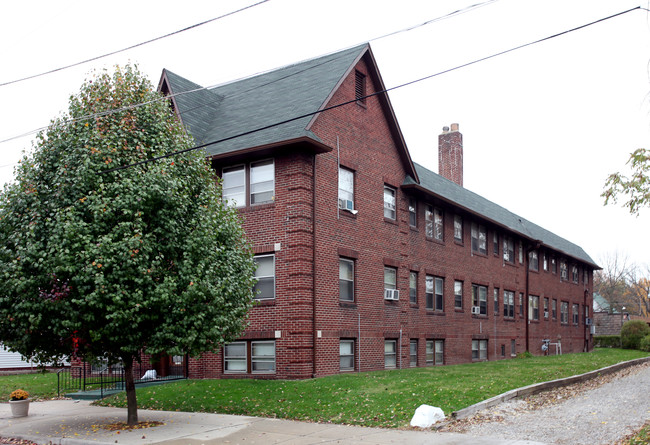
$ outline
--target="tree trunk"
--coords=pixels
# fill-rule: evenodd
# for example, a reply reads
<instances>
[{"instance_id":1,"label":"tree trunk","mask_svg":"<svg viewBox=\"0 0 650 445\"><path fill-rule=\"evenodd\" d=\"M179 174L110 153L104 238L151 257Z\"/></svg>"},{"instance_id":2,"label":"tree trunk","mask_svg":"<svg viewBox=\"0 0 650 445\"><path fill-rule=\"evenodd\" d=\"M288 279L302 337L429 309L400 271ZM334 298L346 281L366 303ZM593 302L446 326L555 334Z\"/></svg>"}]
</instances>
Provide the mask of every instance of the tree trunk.
<instances>
[{"instance_id":1,"label":"tree trunk","mask_svg":"<svg viewBox=\"0 0 650 445\"><path fill-rule=\"evenodd\" d=\"M127 400L127 423L129 426L138 424L137 402L133 373L133 357L129 357L123 360L124 364L125 382L125 388Z\"/></svg>"}]
</instances>

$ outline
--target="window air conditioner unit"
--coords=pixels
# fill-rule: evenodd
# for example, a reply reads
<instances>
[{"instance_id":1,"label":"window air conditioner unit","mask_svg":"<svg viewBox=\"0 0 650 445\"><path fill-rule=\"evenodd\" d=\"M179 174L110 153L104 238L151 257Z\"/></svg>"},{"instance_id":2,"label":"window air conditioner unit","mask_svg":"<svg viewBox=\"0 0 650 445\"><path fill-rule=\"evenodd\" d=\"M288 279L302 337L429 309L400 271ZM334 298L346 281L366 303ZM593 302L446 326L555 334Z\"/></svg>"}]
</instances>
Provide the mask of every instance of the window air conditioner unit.
<instances>
[{"instance_id":1,"label":"window air conditioner unit","mask_svg":"<svg viewBox=\"0 0 650 445\"><path fill-rule=\"evenodd\" d=\"M385 289L384 296L385 300L399 300L399 290L395 289Z\"/></svg>"},{"instance_id":2,"label":"window air conditioner unit","mask_svg":"<svg viewBox=\"0 0 650 445\"><path fill-rule=\"evenodd\" d=\"M544 311L544 318L548 318L549 317L549 313L548 311Z\"/></svg>"},{"instance_id":3,"label":"window air conditioner unit","mask_svg":"<svg viewBox=\"0 0 650 445\"><path fill-rule=\"evenodd\" d=\"M585 325L587 326L591 326L593 323L591 318L587 317L585 320Z\"/></svg>"},{"instance_id":4,"label":"window air conditioner unit","mask_svg":"<svg viewBox=\"0 0 650 445\"><path fill-rule=\"evenodd\" d=\"M471 313L474 315L480 315L480 307L478 306L473 306L471 309Z\"/></svg>"},{"instance_id":5,"label":"window air conditioner unit","mask_svg":"<svg viewBox=\"0 0 650 445\"><path fill-rule=\"evenodd\" d=\"M593 335L597 334L596 333L595 325L592 324L590 327L590 333Z\"/></svg>"}]
</instances>

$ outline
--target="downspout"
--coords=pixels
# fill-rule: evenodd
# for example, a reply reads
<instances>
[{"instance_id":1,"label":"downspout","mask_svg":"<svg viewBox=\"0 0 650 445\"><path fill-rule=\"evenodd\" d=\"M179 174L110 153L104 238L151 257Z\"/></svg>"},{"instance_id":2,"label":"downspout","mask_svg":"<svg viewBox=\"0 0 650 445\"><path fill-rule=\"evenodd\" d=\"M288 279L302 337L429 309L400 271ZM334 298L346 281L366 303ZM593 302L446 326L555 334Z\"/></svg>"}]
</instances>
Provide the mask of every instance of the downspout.
<instances>
[{"instance_id":1,"label":"downspout","mask_svg":"<svg viewBox=\"0 0 650 445\"><path fill-rule=\"evenodd\" d=\"M313 155L312 170L312 235L313 239L312 258L312 308L313 312L312 317L313 342L312 353L312 362L313 366L312 377L315 378L317 374L317 355L316 348L318 335L316 326L317 312L316 304L317 300L316 291L316 246L316 167L316 154Z\"/></svg>"}]
</instances>

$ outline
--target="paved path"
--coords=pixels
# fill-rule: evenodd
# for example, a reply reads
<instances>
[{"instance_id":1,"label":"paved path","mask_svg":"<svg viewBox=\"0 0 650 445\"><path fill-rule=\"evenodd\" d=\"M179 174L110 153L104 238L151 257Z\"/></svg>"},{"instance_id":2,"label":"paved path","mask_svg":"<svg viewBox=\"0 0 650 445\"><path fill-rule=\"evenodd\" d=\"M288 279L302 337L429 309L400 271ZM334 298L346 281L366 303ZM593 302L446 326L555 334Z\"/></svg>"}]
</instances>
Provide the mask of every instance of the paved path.
<instances>
[{"instance_id":1,"label":"paved path","mask_svg":"<svg viewBox=\"0 0 650 445\"><path fill-rule=\"evenodd\" d=\"M259 445L276 444L290 445L335 444L349 445L356 444L378 445L397 444L430 445L495 445L499 444L516 445L540 445L530 441L477 438L463 434L426 431L406 431L299 422L242 416L139 410L139 421L162 421L165 425L126 432L119 432L102 429L100 425L124 421L126 417L126 409L90 406L89 401L55 400L31 403L29 417L11 418L8 403L0 407L0 436L26 439L43 444L49 443L70 445L85 444L158 444L172 445L255 444Z\"/></svg>"},{"instance_id":2,"label":"paved path","mask_svg":"<svg viewBox=\"0 0 650 445\"><path fill-rule=\"evenodd\" d=\"M645 363L622 371L618 377L596 388L584 392L563 402L536 410L526 411L526 402L519 400L504 403L482 413L485 416L501 417L501 421L482 422L469 426L464 432L482 438L490 437L511 440L532 440L550 444L565 444L580 445L611 444L642 427L644 423L650 419L650 364Z\"/></svg>"}]
</instances>

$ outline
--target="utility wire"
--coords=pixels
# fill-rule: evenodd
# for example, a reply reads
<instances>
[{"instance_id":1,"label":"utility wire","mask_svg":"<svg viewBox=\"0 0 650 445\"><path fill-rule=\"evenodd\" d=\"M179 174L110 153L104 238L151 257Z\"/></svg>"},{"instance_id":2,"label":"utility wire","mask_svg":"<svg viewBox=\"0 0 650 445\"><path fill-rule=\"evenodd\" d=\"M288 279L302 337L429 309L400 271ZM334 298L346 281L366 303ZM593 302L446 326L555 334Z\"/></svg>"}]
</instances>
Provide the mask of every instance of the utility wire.
<instances>
[{"instance_id":1,"label":"utility wire","mask_svg":"<svg viewBox=\"0 0 650 445\"><path fill-rule=\"evenodd\" d=\"M536 44L544 42L593 25L628 13L635 10L642 9L638 6L564 31L533 41L487 56L427 76L392 87L381 90L365 96L361 98L357 98L285 120L240 133L235 135L162 155L138 162L101 171L98 174L110 173L140 165L146 164L177 155L196 150L235 139L282 125L357 102L357 101L366 99L417 83L469 66Z\"/></svg>"},{"instance_id":2,"label":"utility wire","mask_svg":"<svg viewBox=\"0 0 650 445\"><path fill-rule=\"evenodd\" d=\"M0 87L28 80L50 74L100 59L123 52L175 35L198 27L235 14L254 7L267 2L271 0L262 0L255 3L239 9L225 14L187 27L164 35L117 50L68 65L57 68L37 74L6 82L0 83Z\"/></svg>"},{"instance_id":3,"label":"utility wire","mask_svg":"<svg viewBox=\"0 0 650 445\"><path fill-rule=\"evenodd\" d=\"M452 12L426 21L420 24L414 25L369 39L367 42L371 42L401 33L411 31L424 26L465 13L497 1L499 0L488 0L481 3L474 4ZM72 123L123 111L152 103L152 101L141 103L128 106L100 113L93 114L65 121L67 123ZM203 90L209 90L219 85L211 85L213 86L203 87L171 94L157 100L163 100L186 94L197 92ZM45 126L0 141L0 144L25 137L49 128ZM257 76L275 70L275 69L255 73L242 78L229 81L228 83L234 83L240 80ZM211 104L211 102L209 102L184 111L186 113ZM348 49L361 44L359 43L336 51L329 54L334 54L343 50ZM247 91L250 91L262 87L262 84ZM328 54L324 54L313 58L325 57ZM236 95L244 94L246 92L237 92ZM332 59L324 63L329 62L337 59ZM318 66L307 68L312 69ZM48 74L44 72L42 75Z\"/></svg>"}]
</instances>

